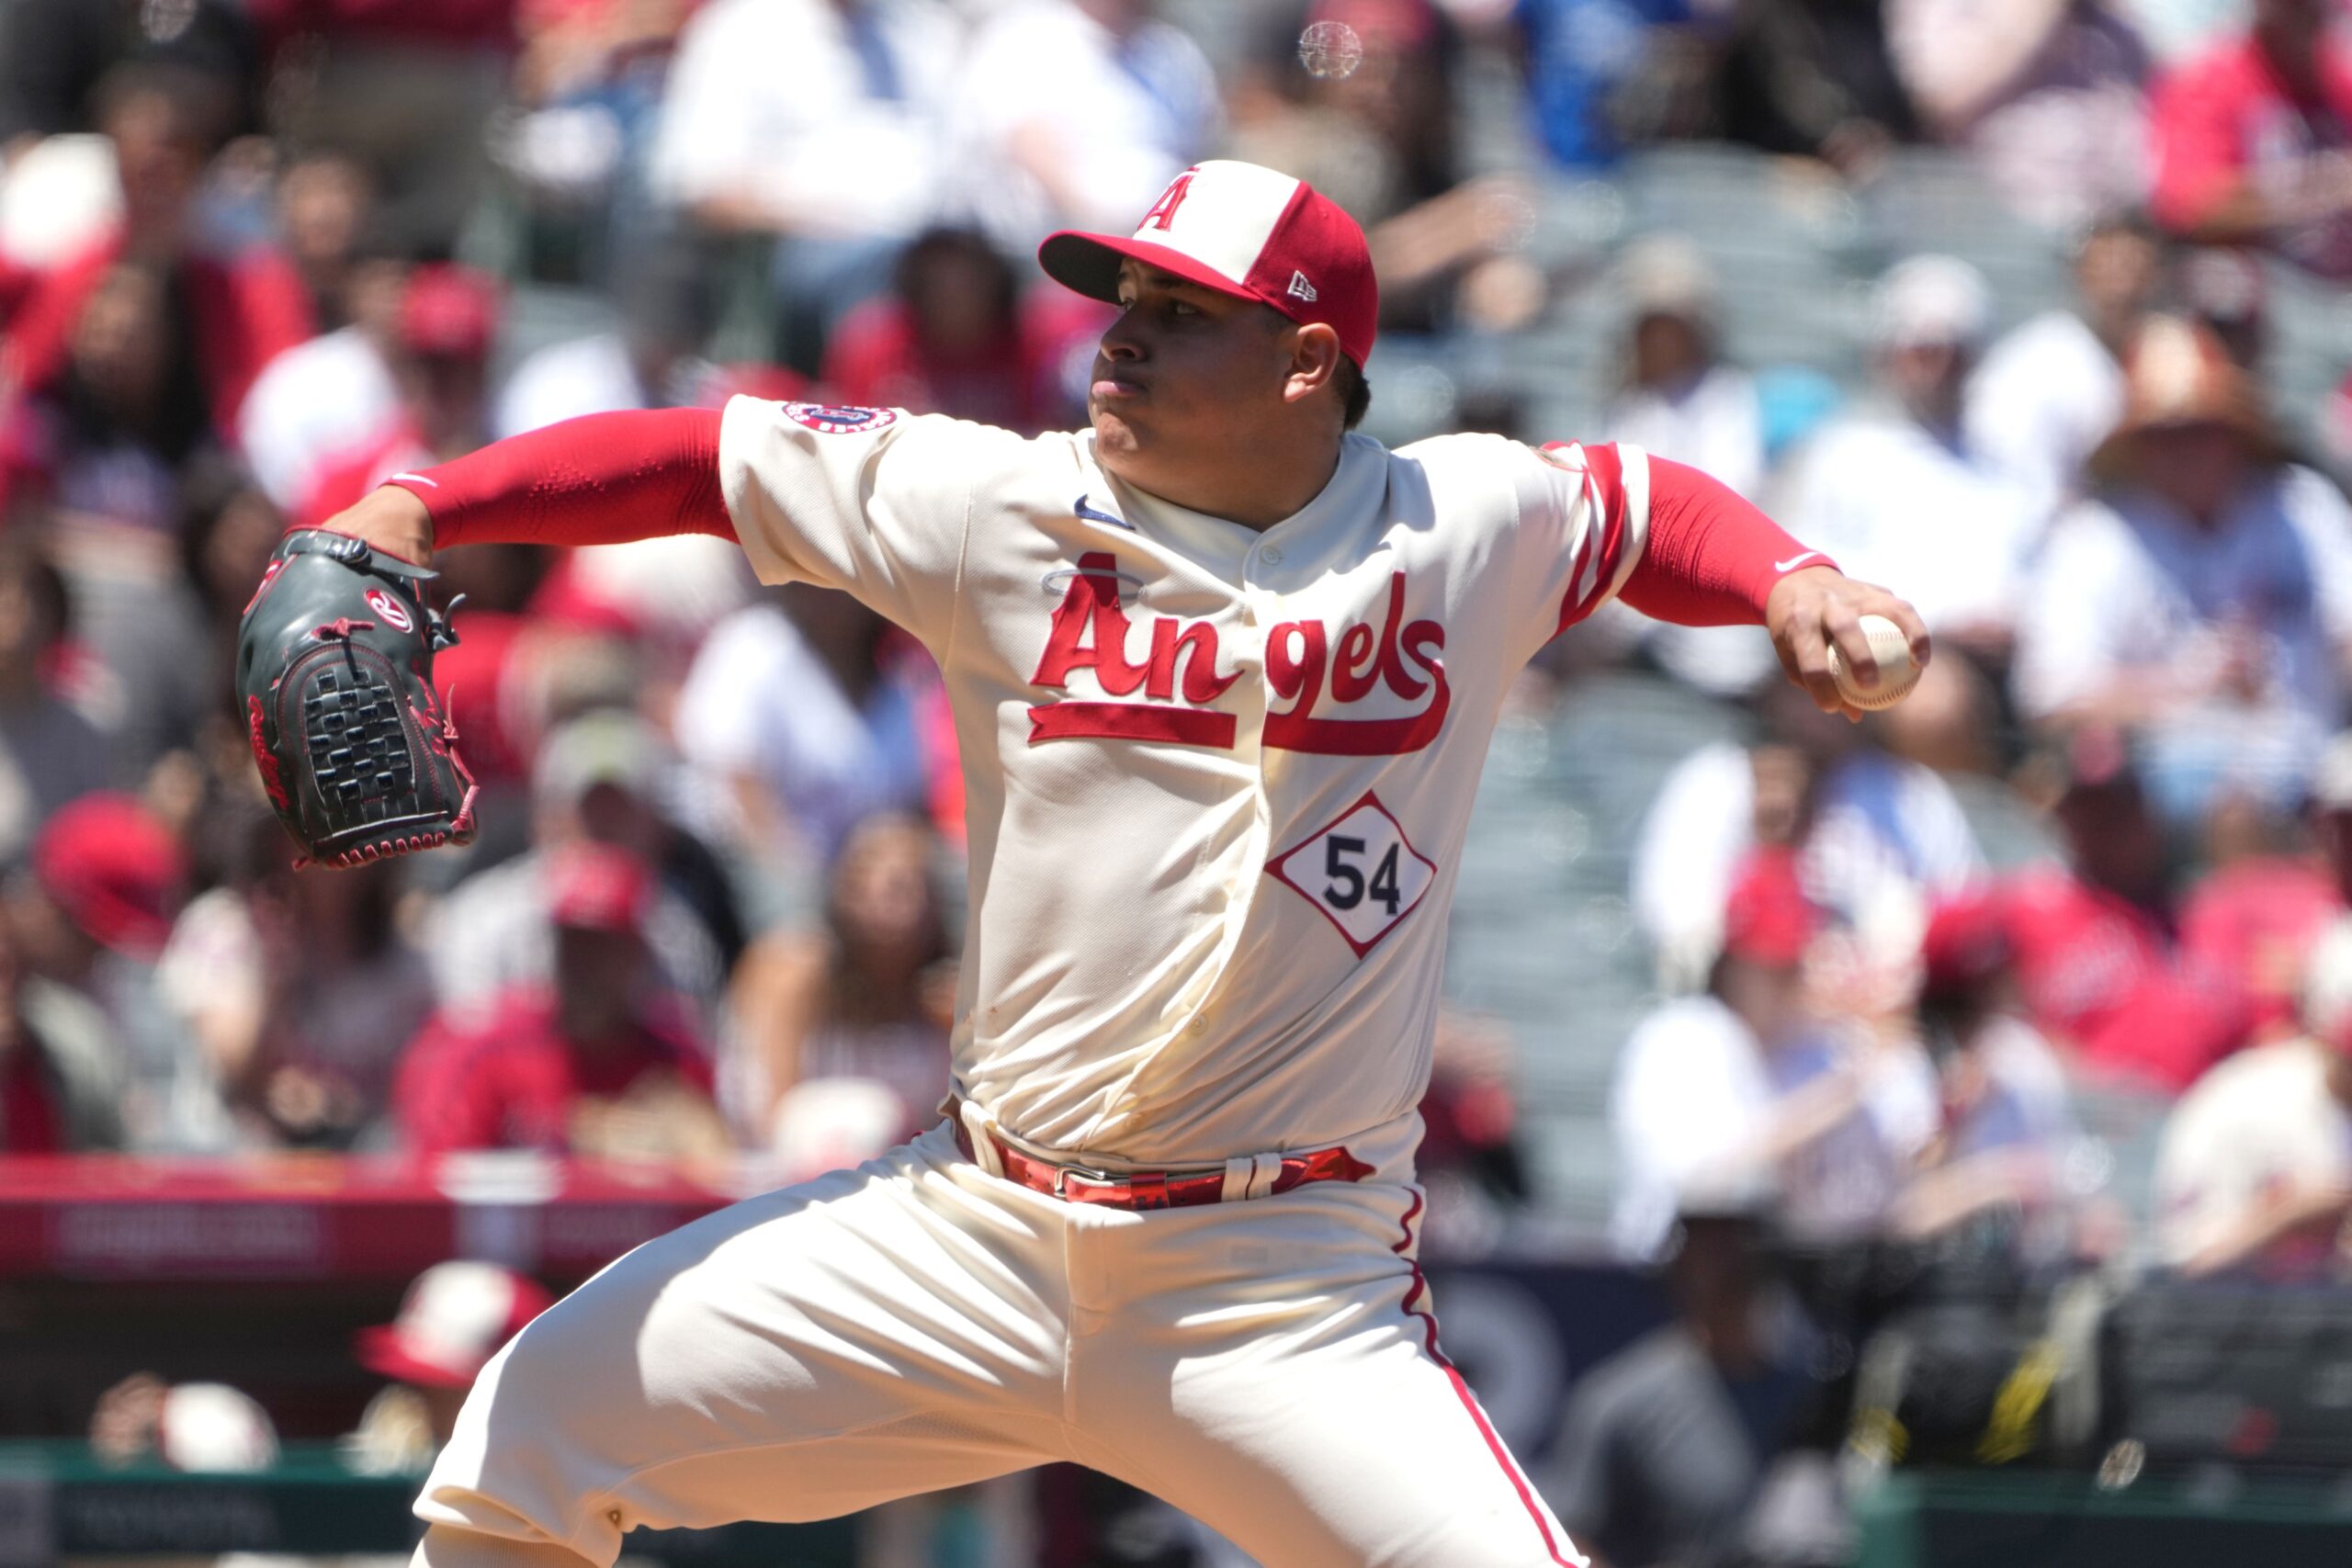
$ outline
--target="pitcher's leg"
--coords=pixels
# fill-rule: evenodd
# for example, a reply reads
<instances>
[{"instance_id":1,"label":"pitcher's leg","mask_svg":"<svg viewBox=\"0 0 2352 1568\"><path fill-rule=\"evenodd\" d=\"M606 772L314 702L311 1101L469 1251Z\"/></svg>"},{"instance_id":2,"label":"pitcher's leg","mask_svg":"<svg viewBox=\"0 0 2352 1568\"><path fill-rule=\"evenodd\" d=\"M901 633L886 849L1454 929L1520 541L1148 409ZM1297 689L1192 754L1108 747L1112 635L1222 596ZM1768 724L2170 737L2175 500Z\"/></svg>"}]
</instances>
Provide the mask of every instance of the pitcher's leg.
<instances>
[{"instance_id":1,"label":"pitcher's leg","mask_svg":"<svg viewBox=\"0 0 2352 1568\"><path fill-rule=\"evenodd\" d=\"M411 1568L584 1568L589 1560L562 1547L492 1535L450 1525L431 1526L411 1559Z\"/></svg>"},{"instance_id":2,"label":"pitcher's leg","mask_svg":"<svg viewBox=\"0 0 2352 1568\"><path fill-rule=\"evenodd\" d=\"M829 1517L903 1495L988 1478L1059 1457L1062 1315L1050 1213L1004 1198L1017 1192L957 1162L951 1143L935 1133L857 1168L736 1205L637 1249L543 1314L485 1368L416 1507L430 1525L561 1547L596 1563L610 1563L628 1529Z\"/></svg>"},{"instance_id":3,"label":"pitcher's leg","mask_svg":"<svg viewBox=\"0 0 2352 1568\"><path fill-rule=\"evenodd\" d=\"M1141 1302L1138 1337L1120 1343L1133 1374L1114 1377L1081 1339L1074 1363L1088 1389L1081 1438L1116 1446L1121 1475L1193 1515L1268 1568L1554 1568L1584 1561L1525 1477L1464 1383L1439 1351L1409 1235L1419 1200L1395 1188L1385 1245L1367 1240L1369 1193L1293 1195L1235 1206L1222 1217L1224 1233L1175 1250L1196 1258L1263 1257L1283 1261L1269 1274L1204 1271L1170 1258L1168 1273L1193 1277L1173 1290L1156 1323Z\"/></svg>"}]
</instances>

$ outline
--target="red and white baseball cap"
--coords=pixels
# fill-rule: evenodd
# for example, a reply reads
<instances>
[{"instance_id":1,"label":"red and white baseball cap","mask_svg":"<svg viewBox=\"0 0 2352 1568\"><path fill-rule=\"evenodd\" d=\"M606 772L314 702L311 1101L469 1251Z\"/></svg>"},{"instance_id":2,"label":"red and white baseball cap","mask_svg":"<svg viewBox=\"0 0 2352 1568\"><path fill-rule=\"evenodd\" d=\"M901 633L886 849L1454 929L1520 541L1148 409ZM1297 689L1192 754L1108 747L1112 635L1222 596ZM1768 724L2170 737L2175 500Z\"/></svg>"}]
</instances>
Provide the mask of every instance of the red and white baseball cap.
<instances>
[{"instance_id":1,"label":"red and white baseball cap","mask_svg":"<svg viewBox=\"0 0 2352 1568\"><path fill-rule=\"evenodd\" d=\"M1049 276L1081 295L1115 303L1120 259L1132 258L1204 288L1268 305L1297 322L1325 322L1337 332L1342 351L1362 368L1374 344L1378 309L1377 284L1363 229L1341 208L1304 182L1257 164L1223 160L1200 163L1175 177L1129 238L1067 231L1050 235L1039 248L1039 264Z\"/></svg>"},{"instance_id":2,"label":"red and white baseball cap","mask_svg":"<svg viewBox=\"0 0 2352 1568\"><path fill-rule=\"evenodd\" d=\"M553 1301L549 1292L534 1280L490 1263L460 1260L440 1263L425 1270L409 1287L394 1324L361 1329L356 1338L360 1364L381 1375L418 1385L468 1388L493 1354Z\"/></svg>"}]
</instances>

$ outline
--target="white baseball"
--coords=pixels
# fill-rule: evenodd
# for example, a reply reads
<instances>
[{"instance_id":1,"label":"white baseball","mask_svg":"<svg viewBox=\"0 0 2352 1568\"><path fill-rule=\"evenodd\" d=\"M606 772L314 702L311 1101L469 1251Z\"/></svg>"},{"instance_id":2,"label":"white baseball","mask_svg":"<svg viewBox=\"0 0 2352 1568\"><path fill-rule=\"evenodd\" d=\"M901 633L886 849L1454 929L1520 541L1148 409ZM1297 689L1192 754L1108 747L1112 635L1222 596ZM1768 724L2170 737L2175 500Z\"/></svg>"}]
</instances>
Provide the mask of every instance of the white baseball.
<instances>
[{"instance_id":1,"label":"white baseball","mask_svg":"<svg viewBox=\"0 0 2352 1568\"><path fill-rule=\"evenodd\" d=\"M1916 686L1922 670L1913 660L1907 636L1891 618L1871 615L1860 616L1860 626L1878 667L1878 679L1866 684L1860 676L1850 671L1834 641L1827 650L1828 666L1840 694L1856 707L1871 710L1888 708L1900 701Z\"/></svg>"}]
</instances>

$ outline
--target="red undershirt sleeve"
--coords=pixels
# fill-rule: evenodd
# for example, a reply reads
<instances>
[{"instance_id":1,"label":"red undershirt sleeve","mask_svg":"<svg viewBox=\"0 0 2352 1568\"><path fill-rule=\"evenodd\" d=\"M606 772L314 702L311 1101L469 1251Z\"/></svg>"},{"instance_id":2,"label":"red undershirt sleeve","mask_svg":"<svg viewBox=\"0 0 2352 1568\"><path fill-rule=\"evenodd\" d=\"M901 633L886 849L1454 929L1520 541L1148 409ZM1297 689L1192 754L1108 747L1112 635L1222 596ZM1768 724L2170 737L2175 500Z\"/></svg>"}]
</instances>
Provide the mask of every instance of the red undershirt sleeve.
<instances>
[{"instance_id":1,"label":"red undershirt sleeve","mask_svg":"<svg viewBox=\"0 0 2352 1568\"><path fill-rule=\"evenodd\" d=\"M1619 592L1623 602L1651 618L1689 626L1761 625L1770 590L1789 571L1835 564L1824 553L1807 548L1725 485L1692 467L1650 457L1649 525L1644 553Z\"/></svg>"},{"instance_id":2,"label":"red undershirt sleeve","mask_svg":"<svg viewBox=\"0 0 2352 1568\"><path fill-rule=\"evenodd\" d=\"M597 414L576 418L494 443L465 457L386 480L415 494L432 514L435 549L478 542L590 547L697 531L733 540L737 536L721 492L718 451L721 415L717 410L682 409Z\"/></svg>"}]
</instances>

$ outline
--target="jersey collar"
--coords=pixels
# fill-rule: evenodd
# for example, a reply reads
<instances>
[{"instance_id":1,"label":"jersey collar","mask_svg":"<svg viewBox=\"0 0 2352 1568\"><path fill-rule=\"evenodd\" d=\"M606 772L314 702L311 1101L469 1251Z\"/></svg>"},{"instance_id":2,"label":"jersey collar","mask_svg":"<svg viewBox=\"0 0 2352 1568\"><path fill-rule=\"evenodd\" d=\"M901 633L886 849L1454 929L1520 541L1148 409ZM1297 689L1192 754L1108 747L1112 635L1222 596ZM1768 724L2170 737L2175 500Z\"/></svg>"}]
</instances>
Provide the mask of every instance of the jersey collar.
<instances>
[{"instance_id":1,"label":"jersey collar","mask_svg":"<svg viewBox=\"0 0 2352 1568\"><path fill-rule=\"evenodd\" d=\"M1319 558L1362 529L1379 525L1386 480L1386 449L1369 437L1352 434L1344 438L1336 470L1320 492L1298 512L1261 532L1177 504L1113 479L1094 460L1094 437L1090 430L1082 435L1086 462L1118 498L1121 512L1146 536L1172 548L1228 581L1241 583L1252 550L1272 544L1286 559L1304 565Z\"/></svg>"}]
</instances>

